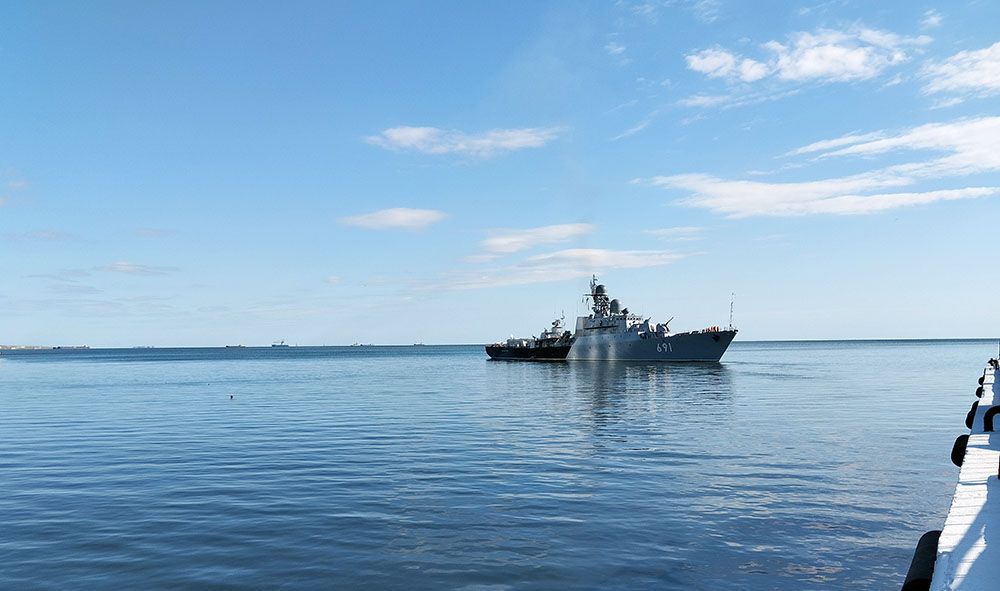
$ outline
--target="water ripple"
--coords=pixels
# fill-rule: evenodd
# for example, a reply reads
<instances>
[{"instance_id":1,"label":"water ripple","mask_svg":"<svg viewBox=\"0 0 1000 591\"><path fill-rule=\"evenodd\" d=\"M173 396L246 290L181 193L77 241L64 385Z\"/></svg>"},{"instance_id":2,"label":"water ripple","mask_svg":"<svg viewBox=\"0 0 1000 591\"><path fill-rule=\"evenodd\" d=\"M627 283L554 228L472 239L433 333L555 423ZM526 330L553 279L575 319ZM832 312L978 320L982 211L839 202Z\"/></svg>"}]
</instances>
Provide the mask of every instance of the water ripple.
<instances>
[{"instance_id":1,"label":"water ripple","mask_svg":"<svg viewBox=\"0 0 1000 591\"><path fill-rule=\"evenodd\" d=\"M972 387L993 342L735 343L724 364L527 364L486 362L479 347L203 349L26 353L0 357L0 472L0 586L7 588L350 588L499 590L512 589L897 589L919 533L941 526L957 474L946 457L971 401Z\"/></svg>"}]
</instances>

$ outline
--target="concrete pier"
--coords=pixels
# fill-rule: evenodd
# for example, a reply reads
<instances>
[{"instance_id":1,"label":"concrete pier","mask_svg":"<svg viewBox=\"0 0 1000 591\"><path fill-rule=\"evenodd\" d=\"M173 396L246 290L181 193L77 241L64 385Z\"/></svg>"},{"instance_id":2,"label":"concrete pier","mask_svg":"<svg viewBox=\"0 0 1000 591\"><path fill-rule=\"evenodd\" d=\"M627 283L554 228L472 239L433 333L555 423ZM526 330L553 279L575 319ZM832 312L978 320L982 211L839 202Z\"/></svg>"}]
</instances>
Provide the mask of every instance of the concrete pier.
<instances>
[{"instance_id":1,"label":"concrete pier","mask_svg":"<svg viewBox=\"0 0 1000 591\"><path fill-rule=\"evenodd\" d=\"M993 413L994 404L1000 405L1000 370L988 366L983 374L982 395L974 412L970 414L972 423L954 497L938 542L937 553L930 589L935 591L1000 589L1000 481L997 476L1000 465L1000 406ZM995 432L985 432L983 419L993 419ZM978 399L971 397L970 404Z\"/></svg>"}]
</instances>

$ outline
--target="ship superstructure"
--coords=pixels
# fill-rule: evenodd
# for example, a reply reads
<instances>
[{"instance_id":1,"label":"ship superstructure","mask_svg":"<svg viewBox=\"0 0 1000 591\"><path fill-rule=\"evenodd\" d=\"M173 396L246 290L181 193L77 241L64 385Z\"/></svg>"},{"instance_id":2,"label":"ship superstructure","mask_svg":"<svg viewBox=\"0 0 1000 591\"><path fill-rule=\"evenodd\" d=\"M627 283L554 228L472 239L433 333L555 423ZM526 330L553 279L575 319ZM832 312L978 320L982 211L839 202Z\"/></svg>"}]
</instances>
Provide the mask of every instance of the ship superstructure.
<instances>
[{"instance_id":1,"label":"ship superstructure","mask_svg":"<svg viewBox=\"0 0 1000 591\"><path fill-rule=\"evenodd\" d=\"M486 346L486 352L491 358L502 359L537 360L564 360L569 352L573 341L571 332L564 329L561 318L553 321L551 327L541 332L538 337L520 338L511 337L505 341L492 344Z\"/></svg>"},{"instance_id":2,"label":"ship superstructure","mask_svg":"<svg viewBox=\"0 0 1000 591\"><path fill-rule=\"evenodd\" d=\"M696 331L672 333L669 328L670 319L663 323L654 323L649 319L632 313L617 300L610 298L604 285L598 283L595 275L590 282L590 293L584 295L591 304L591 314L577 318L574 332L565 331L556 339L550 330L536 338L526 339L510 339L506 342L487 346L487 352L491 358L504 359L630 360L641 361L719 361L738 331L732 327L722 328L715 326ZM563 357L555 357L564 350Z\"/></svg>"}]
</instances>

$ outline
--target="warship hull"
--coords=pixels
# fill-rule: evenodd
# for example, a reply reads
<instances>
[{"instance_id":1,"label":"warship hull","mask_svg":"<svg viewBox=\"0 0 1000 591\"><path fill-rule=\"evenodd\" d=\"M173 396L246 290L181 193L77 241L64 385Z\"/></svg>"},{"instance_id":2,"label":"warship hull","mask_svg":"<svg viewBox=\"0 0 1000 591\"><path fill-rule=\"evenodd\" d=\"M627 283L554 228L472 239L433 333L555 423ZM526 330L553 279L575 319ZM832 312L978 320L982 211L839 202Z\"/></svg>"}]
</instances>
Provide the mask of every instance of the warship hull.
<instances>
[{"instance_id":1,"label":"warship hull","mask_svg":"<svg viewBox=\"0 0 1000 591\"><path fill-rule=\"evenodd\" d=\"M654 362L719 362L738 332L732 326L732 307L729 328L711 326L702 330L677 333L670 332L669 325L672 318L664 323L655 323L624 308L619 300L610 298L604 285L598 284L596 274L591 280L589 293L584 296L591 301L592 314L577 317L575 332L564 331L561 318L553 322L551 327L536 338L516 339L512 337L505 342L499 342L486 346L486 351L491 359L594 361L616 360Z\"/></svg>"},{"instance_id":2,"label":"warship hull","mask_svg":"<svg viewBox=\"0 0 1000 591\"><path fill-rule=\"evenodd\" d=\"M682 333L663 336L650 333L644 338L632 333L581 334L577 336L566 358L568 360L619 360L642 361L698 361L715 362L719 361L736 335L737 330L719 330L721 331Z\"/></svg>"},{"instance_id":3,"label":"warship hull","mask_svg":"<svg viewBox=\"0 0 1000 591\"><path fill-rule=\"evenodd\" d=\"M504 345L487 345L486 352L491 359L502 360L547 361L562 361L566 359L571 349L571 345L538 347L512 347Z\"/></svg>"}]
</instances>

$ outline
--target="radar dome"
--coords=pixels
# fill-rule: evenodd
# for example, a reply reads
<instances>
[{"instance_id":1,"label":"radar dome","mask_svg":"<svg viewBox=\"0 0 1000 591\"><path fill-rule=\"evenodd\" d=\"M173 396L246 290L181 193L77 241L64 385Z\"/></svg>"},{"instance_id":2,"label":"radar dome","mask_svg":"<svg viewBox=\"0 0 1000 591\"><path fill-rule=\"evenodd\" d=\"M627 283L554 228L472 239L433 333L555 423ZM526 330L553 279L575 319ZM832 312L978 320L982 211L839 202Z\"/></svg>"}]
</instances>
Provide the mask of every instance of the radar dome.
<instances>
[{"instance_id":1,"label":"radar dome","mask_svg":"<svg viewBox=\"0 0 1000 591\"><path fill-rule=\"evenodd\" d=\"M621 312L620 302L616 299L612 299L610 303L610 309L612 313L617 314Z\"/></svg>"},{"instance_id":2,"label":"radar dome","mask_svg":"<svg viewBox=\"0 0 1000 591\"><path fill-rule=\"evenodd\" d=\"M605 295L606 293L606 287L602 284L600 284L595 287L594 293L600 295Z\"/></svg>"}]
</instances>

